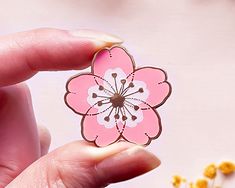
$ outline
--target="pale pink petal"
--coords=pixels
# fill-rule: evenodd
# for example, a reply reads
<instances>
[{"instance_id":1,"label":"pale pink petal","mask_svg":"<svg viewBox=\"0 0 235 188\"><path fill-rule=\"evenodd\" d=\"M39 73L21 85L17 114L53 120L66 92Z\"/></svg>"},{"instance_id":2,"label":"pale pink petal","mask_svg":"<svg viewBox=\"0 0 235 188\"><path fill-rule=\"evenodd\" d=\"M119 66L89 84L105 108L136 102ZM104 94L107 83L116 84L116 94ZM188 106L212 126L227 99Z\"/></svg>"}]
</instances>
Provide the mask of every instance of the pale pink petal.
<instances>
[{"instance_id":1,"label":"pale pink petal","mask_svg":"<svg viewBox=\"0 0 235 188\"><path fill-rule=\"evenodd\" d=\"M96 145L101 147L109 145L115 142L119 139L120 135L116 127L116 125L113 126L113 128L105 128L105 126L103 125L98 124L97 120L97 116L88 116L84 115L81 123L82 125L82 135L86 141L94 142Z\"/></svg>"},{"instance_id":2,"label":"pale pink petal","mask_svg":"<svg viewBox=\"0 0 235 188\"><path fill-rule=\"evenodd\" d=\"M165 72L162 70L157 68L151 67L144 67L136 70L129 78L129 80L139 80L145 82L149 91L149 95L146 101L151 107L157 107L164 103L169 96L171 92L171 88L170 84L166 81L167 77Z\"/></svg>"},{"instance_id":3,"label":"pale pink petal","mask_svg":"<svg viewBox=\"0 0 235 188\"><path fill-rule=\"evenodd\" d=\"M104 49L97 53L97 55L96 55L92 65L92 72L96 75L103 77L106 71L109 69L121 68L124 72L127 76L128 75L133 72L134 68L134 63L131 57L123 48L117 46L110 49Z\"/></svg>"},{"instance_id":4,"label":"pale pink petal","mask_svg":"<svg viewBox=\"0 0 235 188\"><path fill-rule=\"evenodd\" d=\"M101 80L101 79L94 75L90 74L81 74L71 79L67 84L67 93L65 97L65 101L68 106L69 107L75 112L79 114L85 114L87 111L91 106L91 104L89 104L87 100L88 96L88 89L93 86L96 85L97 85L96 80Z\"/></svg>"},{"instance_id":5,"label":"pale pink petal","mask_svg":"<svg viewBox=\"0 0 235 188\"><path fill-rule=\"evenodd\" d=\"M160 118L158 114L155 110L156 109L151 108L151 109L141 111L143 112L143 121L139 123L134 127L130 127L126 126L124 130L122 135L127 141L135 143L141 145L145 145L150 144L151 140L158 138L160 136L162 128Z\"/></svg>"}]
</instances>

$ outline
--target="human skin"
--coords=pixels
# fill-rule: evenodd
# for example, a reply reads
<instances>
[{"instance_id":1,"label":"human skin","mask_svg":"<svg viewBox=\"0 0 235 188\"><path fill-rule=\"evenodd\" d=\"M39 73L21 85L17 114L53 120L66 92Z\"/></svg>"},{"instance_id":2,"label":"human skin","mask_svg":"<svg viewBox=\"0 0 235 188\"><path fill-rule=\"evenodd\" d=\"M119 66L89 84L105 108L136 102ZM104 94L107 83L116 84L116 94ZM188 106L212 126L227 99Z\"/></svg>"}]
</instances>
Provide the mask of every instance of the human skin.
<instances>
[{"instance_id":1,"label":"human skin","mask_svg":"<svg viewBox=\"0 0 235 188\"><path fill-rule=\"evenodd\" d=\"M124 142L119 142L103 148L98 148L91 144L84 141L76 141L67 144L47 154L50 143L50 135L46 128L37 126L33 111L29 88L21 82L28 79L40 71L51 71L81 69L89 66L94 53L104 47L109 47L123 42L118 38L104 33L86 30L72 31L44 28L0 37L0 152L0 187L64 187L75 188L84 187L89 188L104 187L109 184L130 179L147 172L155 168L160 165L160 161L156 156L139 146Z\"/></svg>"}]
</instances>

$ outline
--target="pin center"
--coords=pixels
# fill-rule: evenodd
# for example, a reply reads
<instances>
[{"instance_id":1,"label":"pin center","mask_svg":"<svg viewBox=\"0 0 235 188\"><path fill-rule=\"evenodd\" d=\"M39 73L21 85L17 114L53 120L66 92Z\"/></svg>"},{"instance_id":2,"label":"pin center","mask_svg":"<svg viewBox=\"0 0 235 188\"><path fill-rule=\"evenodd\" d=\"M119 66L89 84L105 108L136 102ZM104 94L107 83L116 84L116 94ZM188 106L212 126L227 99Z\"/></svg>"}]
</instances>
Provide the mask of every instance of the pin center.
<instances>
[{"instance_id":1,"label":"pin center","mask_svg":"<svg viewBox=\"0 0 235 188\"><path fill-rule=\"evenodd\" d=\"M125 97L124 97L121 95L117 93L116 93L110 98L110 102L111 102L113 107L115 108L119 107L123 107L124 105Z\"/></svg>"}]
</instances>

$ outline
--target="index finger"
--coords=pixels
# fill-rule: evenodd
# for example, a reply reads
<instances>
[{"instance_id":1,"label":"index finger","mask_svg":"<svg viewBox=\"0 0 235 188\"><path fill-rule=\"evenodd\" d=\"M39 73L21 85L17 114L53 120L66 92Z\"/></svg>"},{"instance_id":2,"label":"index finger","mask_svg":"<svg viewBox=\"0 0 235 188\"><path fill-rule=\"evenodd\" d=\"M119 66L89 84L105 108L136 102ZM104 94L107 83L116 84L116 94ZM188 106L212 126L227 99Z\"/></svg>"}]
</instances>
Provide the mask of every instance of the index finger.
<instances>
[{"instance_id":1,"label":"index finger","mask_svg":"<svg viewBox=\"0 0 235 188\"><path fill-rule=\"evenodd\" d=\"M54 29L38 29L30 31L14 34L4 37L0 37L0 87L17 83L29 78L39 71L64 70L81 69L87 67L90 63L95 52L104 47L109 47L113 45L122 43L122 40L114 36L105 33L88 30L84 30L70 31Z\"/></svg>"}]
</instances>

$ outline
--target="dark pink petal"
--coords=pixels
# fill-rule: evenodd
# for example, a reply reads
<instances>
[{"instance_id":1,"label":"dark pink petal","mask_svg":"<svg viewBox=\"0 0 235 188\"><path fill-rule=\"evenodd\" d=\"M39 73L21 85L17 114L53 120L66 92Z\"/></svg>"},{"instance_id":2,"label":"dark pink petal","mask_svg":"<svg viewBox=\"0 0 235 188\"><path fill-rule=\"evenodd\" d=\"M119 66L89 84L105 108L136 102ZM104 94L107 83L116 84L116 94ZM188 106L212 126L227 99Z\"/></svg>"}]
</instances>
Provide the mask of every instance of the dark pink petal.
<instances>
[{"instance_id":1,"label":"dark pink petal","mask_svg":"<svg viewBox=\"0 0 235 188\"><path fill-rule=\"evenodd\" d=\"M68 106L69 107L75 112L79 114L85 114L87 111L91 106L87 101L88 95L88 89L93 86L96 85L95 79L100 79L95 76L91 74L81 74L71 79L67 84L67 93L65 96L65 101Z\"/></svg>"},{"instance_id":2,"label":"dark pink petal","mask_svg":"<svg viewBox=\"0 0 235 188\"><path fill-rule=\"evenodd\" d=\"M169 96L171 92L171 88L170 84L166 81L167 77L165 72L162 70L157 68L151 67L144 67L136 70L129 78L129 80L133 79L134 80L139 80L145 82L149 91L149 95L146 101L151 107L157 107L164 103Z\"/></svg>"},{"instance_id":3,"label":"dark pink petal","mask_svg":"<svg viewBox=\"0 0 235 188\"><path fill-rule=\"evenodd\" d=\"M131 57L123 48L119 47L114 47L110 49L104 49L97 53L97 55L96 55L92 65L92 72L97 75L103 77L105 73L108 69L121 68L124 72L127 76L128 75L133 72L134 68L134 63Z\"/></svg>"},{"instance_id":4,"label":"dark pink petal","mask_svg":"<svg viewBox=\"0 0 235 188\"><path fill-rule=\"evenodd\" d=\"M134 127L128 127L128 125L126 125L122 135L124 138L130 142L137 143L135 144L145 145L150 144L151 140L154 139L158 138L160 136L162 128L160 118L158 114L155 110L156 109L151 108L151 109L141 111L143 112L144 120L138 124Z\"/></svg>"},{"instance_id":5,"label":"dark pink petal","mask_svg":"<svg viewBox=\"0 0 235 188\"><path fill-rule=\"evenodd\" d=\"M97 121L97 116L88 116L84 115L81 123L82 125L82 135L86 141L94 142L96 145L101 147L109 145L115 142L119 139L120 135L116 127L116 125L113 126L113 128L107 128L103 125L100 125ZM89 112L90 111L86 112L89 113Z\"/></svg>"}]
</instances>

